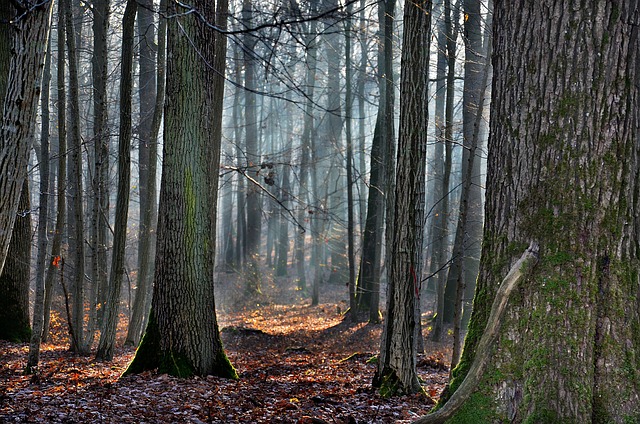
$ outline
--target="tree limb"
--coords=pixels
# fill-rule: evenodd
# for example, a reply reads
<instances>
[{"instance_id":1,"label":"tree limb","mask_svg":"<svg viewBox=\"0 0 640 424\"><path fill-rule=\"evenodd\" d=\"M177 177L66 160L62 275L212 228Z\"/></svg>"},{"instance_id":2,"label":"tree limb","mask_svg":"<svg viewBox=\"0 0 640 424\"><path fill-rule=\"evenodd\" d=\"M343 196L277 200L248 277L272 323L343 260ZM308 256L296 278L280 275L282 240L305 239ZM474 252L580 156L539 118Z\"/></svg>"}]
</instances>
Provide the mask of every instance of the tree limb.
<instances>
[{"instance_id":1,"label":"tree limb","mask_svg":"<svg viewBox=\"0 0 640 424\"><path fill-rule=\"evenodd\" d=\"M485 370L491 346L495 341L505 309L511 293L523 277L527 267L535 265L538 260L539 245L533 240L522 256L513 266L502 282L496 294L485 329L478 344L474 358L469 370L462 383L448 401L442 408L431 414L424 416L413 422L413 424L440 424L451 418L471 395L477 386Z\"/></svg>"}]
</instances>

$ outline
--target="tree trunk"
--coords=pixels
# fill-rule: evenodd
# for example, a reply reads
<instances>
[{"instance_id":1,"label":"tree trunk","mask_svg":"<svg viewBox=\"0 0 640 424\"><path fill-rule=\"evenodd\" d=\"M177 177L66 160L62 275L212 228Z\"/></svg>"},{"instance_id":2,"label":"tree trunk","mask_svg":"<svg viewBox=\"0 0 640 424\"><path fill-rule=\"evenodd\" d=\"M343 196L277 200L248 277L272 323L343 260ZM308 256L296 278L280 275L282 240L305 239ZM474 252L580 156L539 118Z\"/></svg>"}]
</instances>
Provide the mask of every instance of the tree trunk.
<instances>
[{"instance_id":1,"label":"tree trunk","mask_svg":"<svg viewBox=\"0 0 640 424\"><path fill-rule=\"evenodd\" d=\"M433 341L440 341L444 332L446 295L445 291L447 278L447 272L441 272L448 249L447 243L449 220L450 181L452 162L453 113L455 73L455 50L457 34L453 29L452 9L450 0L444 0L444 15L446 40L447 64L445 121L444 134L445 157L441 191L442 195L436 223L435 228L433 252L436 262L440 267L431 272L437 272L436 290L437 294L437 311L432 336Z\"/></svg>"},{"instance_id":2,"label":"tree trunk","mask_svg":"<svg viewBox=\"0 0 640 424\"><path fill-rule=\"evenodd\" d=\"M52 0L32 7L30 11L17 20L11 51L9 78L6 88L0 140L0 271L4 266L15 221L28 162L28 153L31 147L35 127L37 107L39 99L48 37L51 20Z\"/></svg>"},{"instance_id":3,"label":"tree trunk","mask_svg":"<svg viewBox=\"0 0 640 424\"><path fill-rule=\"evenodd\" d=\"M368 313L371 322L379 322L379 301L381 270L381 258L384 229L385 203L384 198L385 188L385 153L389 143L387 137L394 134L393 128L388 130L386 125L393 124L393 106L394 102L393 69L386 69L392 63L393 51L392 53L393 24L395 9L395 0L391 0L378 4L378 21L381 29L378 38L378 83L380 91L380 97L371 150L370 175L370 186L367 203L367 211L362 246L362 254L356 293L359 312Z\"/></svg>"},{"instance_id":4,"label":"tree trunk","mask_svg":"<svg viewBox=\"0 0 640 424\"><path fill-rule=\"evenodd\" d=\"M140 196L145 198L145 207L140 206L141 214L141 228L138 255L138 271L137 286L131 318L128 329L125 344L134 346L138 345L149 313L151 301L156 239L157 205L156 175L157 171L157 157L159 128L163 113L166 59L166 36L167 20L162 14L166 12L166 0L161 0L158 35L157 56L157 64L153 50L153 14L142 6L138 12L138 32L143 44L149 45L145 49L145 60L141 59L140 67L146 70L140 73L139 87L145 87L139 93L141 104L145 104L140 113L140 122L150 126L146 129L148 138L145 146L140 148L145 151L141 160L144 160L146 168L144 172L145 188L140 190ZM153 106L147 103L153 100ZM147 122L151 114L151 123Z\"/></svg>"},{"instance_id":5,"label":"tree trunk","mask_svg":"<svg viewBox=\"0 0 640 424\"><path fill-rule=\"evenodd\" d=\"M415 393L423 391L418 380L416 368L417 341L415 337L416 323L415 308L419 282L417 277L421 261L424 208L425 167L428 123L428 81L430 30L431 2L420 2L406 1L405 6L400 91L400 125L395 193L394 230L389 251L390 262L387 310L377 370L373 382L384 397L400 393Z\"/></svg>"},{"instance_id":6,"label":"tree trunk","mask_svg":"<svg viewBox=\"0 0 640 424\"><path fill-rule=\"evenodd\" d=\"M65 30L63 6L58 5L57 40L58 52L57 63L57 117L58 139L58 158L57 201L56 220L50 258L45 279L45 300L43 334L43 341L47 341L50 323L50 311L53 297L54 279L59 272L58 265L61 260L62 252L61 248L67 212L66 201L67 173L67 162L66 99L65 69L66 65L64 44L66 35Z\"/></svg>"},{"instance_id":7,"label":"tree trunk","mask_svg":"<svg viewBox=\"0 0 640 424\"><path fill-rule=\"evenodd\" d=\"M29 270L31 230L30 226L28 182L26 178L19 194L20 199L17 212L18 216L15 221L4 268L0 272L0 339L21 342L27 341L31 334L29 319ZM13 32L9 24L1 24L0 29L0 110L3 110L10 70L12 39ZM14 11L9 3L0 5L0 18L7 22L12 19Z\"/></svg>"},{"instance_id":8,"label":"tree trunk","mask_svg":"<svg viewBox=\"0 0 640 424\"><path fill-rule=\"evenodd\" d=\"M247 173L256 170L261 161L258 140L258 124L256 116L256 103L255 48L257 41L256 34L246 33L243 40L245 71L245 111L246 161ZM250 293L260 293L261 289L259 268L259 254L262 231L262 218L259 187L248 183L246 199L247 222L246 245L247 262L246 275L246 290ZM248 0L243 0L242 18L244 26L250 28L253 24L253 9L252 2Z\"/></svg>"},{"instance_id":9,"label":"tree trunk","mask_svg":"<svg viewBox=\"0 0 640 424\"><path fill-rule=\"evenodd\" d=\"M108 272L107 267L107 252L109 221L108 223L109 209L109 139L107 85L108 65L108 54L107 37L110 1L105 0L96 3L92 9L93 13L93 51L92 62L93 108L94 115L93 126L94 148L93 156L94 160L93 190L94 196L92 203L90 236L92 252L91 256L92 296L91 320L101 322L106 296ZM94 307L96 302L99 307L96 314Z\"/></svg>"},{"instance_id":10,"label":"tree trunk","mask_svg":"<svg viewBox=\"0 0 640 424\"><path fill-rule=\"evenodd\" d=\"M355 255L354 221L353 168L354 164L353 157L352 123L353 103L352 87L353 83L352 57L352 14L353 6L350 2L347 7L345 25L345 82L346 86L345 95L345 118L346 160L347 196L347 249L348 269L349 309L351 313L351 319L355 321L357 306L356 296Z\"/></svg>"},{"instance_id":11,"label":"tree trunk","mask_svg":"<svg viewBox=\"0 0 640 424\"><path fill-rule=\"evenodd\" d=\"M66 40L69 61L69 124L70 128L69 139L70 157L69 178L67 186L67 193L71 199L68 210L69 242L69 249L73 264L73 309L70 323L72 327L71 333L71 350L77 353L83 354L87 353L89 347L85 346L84 335L84 300L85 264L84 230L82 164L83 163L80 124L78 70L76 42L71 5L71 0L61 0L65 16Z\"/></svg>"},{"instance_id":12,"label":"tree trunk","mask_svg":"<svg viewBox=\"0 0 640 424\"><path fill-rule=\"evenodd\" d=\"M132 124L131 113L132 105L134 28L137 9L137 0L128 0L125 9L123 21L120 91L120 118L118 160L118 180L113 250L110 276L99 345L96 355L96 359L109 361L113 359L116 331L118 320L121 287L123 278L126 272L125 265L125 248L126 244L128 212L129 208L131 147Z\"/></svg>"},{"instance_id":13,"label":"tree trunk","mask_svg":"<svg viewBox=\"0 0 640 424\"><path fill-rule=\"evenodd\" d=\"M30 374L35 370L39 363L39 356L44 324L45 288L45 270L47 266L47 261L49 213L49 197L53 191L49 191L50 183L50 133L50 96L51 74L51 34L49 38L43 78L43 87L41 103L42 113L40 152L38 156L40 180L39 184L38 227L37 239L38 251L36 262L35 291L33 306L32 332L30 341L29 352L25 373Z\"/></svg>"},{"instance_id":14,"label":"tree trunk","mask_svg":"<svg viewBox=\"0 0 640 424\"><path fill-rule=\"evenodd\" d=\"M0 276L0 339L18 342L25 342L31 339L31 331L29 317L29 289L31 245L31 222L28 180L24 179L17 212L18 217L15 222L5 265Z\"/></svg>"},{"instance_id":15,"label":"tree trunk","mask_svg":"<svg viewBox=\"0 0 640 424\"><path fill-rule=\"evenodd\" d=\"M485 372L475 376L475 388L453 418L463 422L473 416L476 421L541 422L638 422L640 415L637 362L640 353L638 267L640 259L638 205L640 159L638 101L640 80L638 26L634 24L640 10L637 2L627 1L616 4L600 1L585 4L577 1L515 2L497 1L494 14L494 71L491 131L489 141L486 218L479 280L462 360L454 372L451 393L457 390L475 361L486 362ZM526 280L513 292L489 350L477 352L500 281L531 239L540 245L538 265L528 268Z\"/></svg>"},{"instance_id":16,"label":"tree trunk","mask_svg":"<svg viewBox=\"0 0 640 424\"><path fill-rule=\"evenodd\" d=\"M312 222L312 210L308 206L310 202L309 182L311 150L311 140L315 137L313 110L314 97L316 81L317 59L317 44L314 38L317 27L317 23L314 19L308 25L307 35L305 39L306 53L306 99L304 112L303 130L301 138L299 198L304 202L306 207L301 207L298 216L299 223L308 222ZM298 280L298 288L302 290L306 290L305 243L306 231L297 233L295 251ZM315 2L310 2L310 14L315 13Z\"/></svg>"},{"instance_id":17,"label":"tree trunk","mask_svg":"<svg viewBox=\"0 0 640 424\"><path fill-rule=\"evenodd\" d=\"M223 81L225 66L226 38L207 26L209 21L222 28L226 27L228 2L221 0L216 11L212 2L197 0L193 5L205 19L192 14L182 14L183 10L173 2L169 3L169 14L180 16L168 21L167 88L165 116L163 164L158 229L158 243L156 259L155 284L150 321L140 346L126 373L135 373L153 369L183 377L194 375L214 375L237 378L237 374L226 357L220 339L215 310L213 275L215 252L215 216L220 153L220 135L222 115Z\"/></svg>"}]
</instances>

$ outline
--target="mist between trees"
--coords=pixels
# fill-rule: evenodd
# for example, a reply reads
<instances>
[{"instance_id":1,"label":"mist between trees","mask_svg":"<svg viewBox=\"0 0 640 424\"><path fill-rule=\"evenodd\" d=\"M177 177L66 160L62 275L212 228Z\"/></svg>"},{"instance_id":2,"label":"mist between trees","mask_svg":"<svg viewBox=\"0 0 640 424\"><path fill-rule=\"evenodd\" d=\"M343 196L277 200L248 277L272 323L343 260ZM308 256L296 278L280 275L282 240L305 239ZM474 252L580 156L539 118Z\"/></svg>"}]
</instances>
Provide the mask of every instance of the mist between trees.
<instances>
[{"instance_id":1,"label":"mist between trees","mask_svg":"<svg viewBox=\"0 0 640 424\"><path fill-rule=\"evenodd\" d=\"M426 393L416 371L417 358L435 342L451 347L451 382L440 399L441 409L418 422L561 422L636 422L640 416L637 325L638 319L638 156L638 2L495 2L491 0L387 1L206 0L48 1L36 3L17 0L0 5L0 89L4 103L0 168L0 338L31 343L26 372L38 372L40 344L48 339L51 310L58 311L68 322L70 350L105 361L113 360L116 341L139 347L126 375L151 370L184 377L210 375L239 378L222 347L216 314L264 299L274 284L292 280L311 307L320 304L322 286L344 293L344 321L383 326L373 385L383 395ZM115 337L123 318L127 337Z\"/></svg>"}]
</instances>

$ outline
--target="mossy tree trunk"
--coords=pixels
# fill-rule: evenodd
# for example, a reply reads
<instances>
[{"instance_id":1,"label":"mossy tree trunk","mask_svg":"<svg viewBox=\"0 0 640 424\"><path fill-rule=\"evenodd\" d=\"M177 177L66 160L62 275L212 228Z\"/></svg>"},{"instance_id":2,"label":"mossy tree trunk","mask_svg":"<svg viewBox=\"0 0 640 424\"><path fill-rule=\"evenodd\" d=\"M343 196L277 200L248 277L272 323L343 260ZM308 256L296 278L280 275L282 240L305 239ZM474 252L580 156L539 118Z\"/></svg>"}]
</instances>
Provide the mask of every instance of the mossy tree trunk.
<instances>
[{"instance_id":1,"label":"mossy tree trunk","mask_svg":"<svg viewBox=\"0 0 640 424\"><path fill-rule=\"evenodd\" d=\"M194 375L215 375L233 378L237 377L222 348L215 312L213 275L215 247L215 215L220 153L220 127L222 116L222 93L226 44L225 38L214 31L206 22L215 22L218 27L225 27L228 2L224 0L217 2L217 13L213 2L198 0L192 4L200 15L186 13L174 2L169 2L169 15L178 16L168 22L167 93L165 109L163 168L161 186L155 278L151 314L146 331L135 357L125 373L134 373L152 369L183 377Z\"/></svg>"},{"instance_id":2,"label":"mossy tree trunk","mask_svg":"<svg viewBox=\"0 0 640 424\"><path fill-rule=\"evenodd\" d=\"M475 302L462 360L455 372L450 391L456 390L470 368L499 284L512 263L533 239L540 244L539 261L512 295L494 345L485 361L488 365L473 394L449 422L638 422L640 418L640 350L638 218L639 198L639 80L638 3L634 1L610 2L551 1L501 1L494 3L494 74L483 250Z\"/></svg>"},{"instance_id":3,"label":"mossy tree trunk","mask_svg":"<svg viewBox=\"0 0 640 424\"><path fill-rule=\"evenodd\" d=\"M407 1L405 5L400 94L401 98L400 115L400 125L396 177L394 224L395 230L392 235L392 243L389 247L390 262L387 310L378 366L374 380L374 386L379 386L383 396L399 393L416 393L422 391L416 372L417 339L416 334L419 324L416 320L415 308L419 282L424 223L424 195L428 116L428 75L431 11L431 1Z\"/></svg>"}]
</instances>

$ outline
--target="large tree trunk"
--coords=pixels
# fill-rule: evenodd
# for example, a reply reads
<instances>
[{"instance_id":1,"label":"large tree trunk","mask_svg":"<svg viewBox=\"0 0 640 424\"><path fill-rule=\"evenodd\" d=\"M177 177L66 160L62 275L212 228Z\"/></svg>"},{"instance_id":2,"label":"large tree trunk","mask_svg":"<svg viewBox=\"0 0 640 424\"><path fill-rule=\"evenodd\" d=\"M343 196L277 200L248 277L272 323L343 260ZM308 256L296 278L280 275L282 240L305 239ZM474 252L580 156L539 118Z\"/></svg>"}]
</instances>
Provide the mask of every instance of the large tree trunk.
<instances>
[{"instance_id":1,"label":"large tree trunk","mask_svg":"<svg viewBox=\"0 0 640 424\"><path fill-rule=\"evenodd\" d=\"M194 14L184 14L169 21L167 65L167 96L165 110L164 145L154 292L150 319L145 335L127 374L153 369L182 377L211 374L234 378L238 377L222 349L215 311L213 275L215 252L215 218L220 152L220 133L222 116L223 80L225 66L226 39L209 28L207 22L214 22L219 27L226 27L227 0L219 1L217 13L212 2L197 0L193 5L206 20L202 20ZM171 16L182 11L172 1L168 6Z\"/></svg>"},{"instance_id":2,"label":"large tree trunk","mask_svg":"<svg viewBox=\"0 0 640 424\"><path fill-rule=\"evenodd\" d=\"M425 168L428 121L428 75L431 9L431 2L421 2L406 1L404 13L404 30L400 90L401 102L394 217L394 230L389 251L390 264L387 309L378 365L373 384L379 387L383 397L398 393L414 393L422 391L416 372L417 341L415 335L416 327L420 327L415 315L416 297L419 290L418 274L421 262L424 202Z\"/></svg>"},{"instance_id":3,"label":"large tree trunk","mask_svg":"<svg viewBox=\"0 0 640 424\"><path fill-rule=\"evenodd\" d=\"M486 216L480 274L464 352L451 384L452 393L459 387L474 362L486 363L485 373L467 375L476 385L453 418L463 422L472 412L477 422L638 422L640 418L640 395L638 387L638 359L640 355L638 264L640 167L639 122L640 47L636 22L640 6L634 1L588 3L556 0L540 2L496 1L494 16L493 91L486 201ZM539 264L526 270L527 278L513 292L493 342L485 352L479 347L499 283L515 259L532 240L540 243Z\"/></svg>"},{"instance_id":4,"label":"large tree trunk","mask_svg":"<svg viewBox=\"0 0 640 424\"><path fill-rule=\"evenodd\" d=\"M20 195L26 175L28 155L32 142L36 119L36 112L41 90L41 84L51 18L52 1L32 6L29 13L22 15L25 10L17 10L23 18L17 20L11 51L10 68L4 104L0 137L0 272L2 271L9 247L13 227L16 219ZM23 2L12 2L20 6Z\"/></svg>"},{"instance_id":5,"label":"large tree trunk","mask_svg":"<svg viewBox=\"0 0 640 424\"><path fill-rule=\"evenodd\" d=\"M15 221L5 265L0 272L0 339L21 342L28 340L30 336L29 313L29 269L31 229L30 225L28 184L26 178L19 194L20 200L17 212L19 216ZM13 32L9 24L0 24L0 110L4 109L4 103L9 75ZM0 18L7 22L12 19L14 11L10 4L6 2L0 6Z\"/></svg>"}]
</instances>

